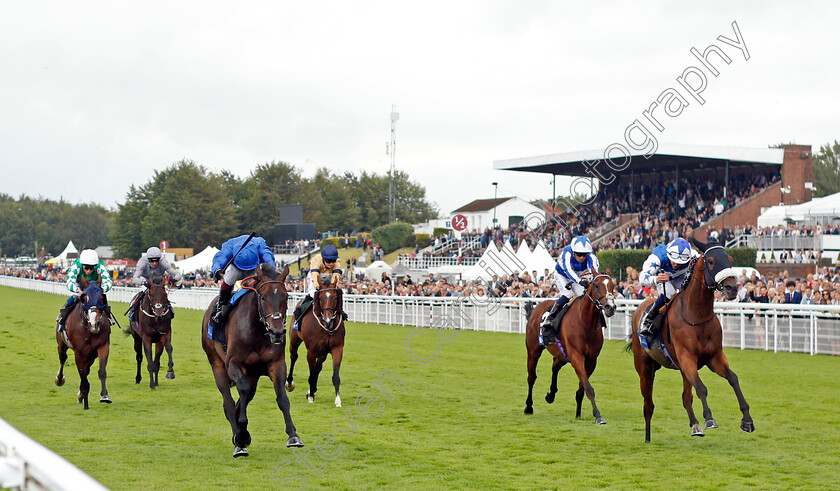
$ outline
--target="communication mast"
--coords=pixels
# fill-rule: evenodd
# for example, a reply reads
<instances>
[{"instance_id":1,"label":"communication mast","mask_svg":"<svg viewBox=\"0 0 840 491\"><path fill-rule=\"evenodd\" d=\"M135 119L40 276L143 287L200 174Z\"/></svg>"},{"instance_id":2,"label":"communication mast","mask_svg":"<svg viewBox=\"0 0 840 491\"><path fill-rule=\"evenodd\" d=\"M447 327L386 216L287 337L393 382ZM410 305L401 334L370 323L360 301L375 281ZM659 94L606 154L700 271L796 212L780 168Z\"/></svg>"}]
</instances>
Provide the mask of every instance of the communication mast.
<instances>
[{"instance_id":1,"label":"communication mast","mask_svg":"<svg viewBox=\"0 0 840 491\"><path fill-rule=\"evenodd\" d=\"M399 113L396 112L396 106L392 104L392 110L390 114L391 124L391 131L390 146L386 145L386 155L390 154L391 159L390 166L389 199L389 223L390 223L396 220L395 206L395 169L396 129L396 123L399 119Z\"/></svg>"}]
</instances>

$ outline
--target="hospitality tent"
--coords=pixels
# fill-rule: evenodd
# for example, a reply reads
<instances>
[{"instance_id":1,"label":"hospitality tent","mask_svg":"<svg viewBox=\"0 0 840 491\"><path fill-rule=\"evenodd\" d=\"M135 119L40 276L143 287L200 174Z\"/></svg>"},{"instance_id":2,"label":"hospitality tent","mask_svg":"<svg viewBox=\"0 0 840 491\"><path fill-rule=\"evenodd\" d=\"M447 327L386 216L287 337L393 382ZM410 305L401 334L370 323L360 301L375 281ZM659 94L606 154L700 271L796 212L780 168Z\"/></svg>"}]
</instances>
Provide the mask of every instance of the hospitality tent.
<instances>
[{"instance_id":1,"label":"hospitality tent","mask_svg":"<svg viewBox=\"0 0 840 491\"><path fill-rule=\"evenodd\" d=\"M172 265L176 268L183 274L188 274L200 270L204 270L208 271L211 269L214 256L219 252L219 249L209 245L206 249L195 255L180 261L175 261Z\"/></svg>"},{"instance_id":2,"label":"hospitality tent","mask_svg":"<svg viewBox=\"0 0 840 491\"><path fill-rule=\"evenodd\" d=\"M758 217L757 222L758 227L767 227L784 226L790 223L807 226L818 225L837 225L840 221L840 192L820 198L814 199L808 202L795 205L779 205L768 208Z\"/></svg>"},{"instance_id":3,"label":"hospitality tent","mask_svg":"<svg viewBox=\"0 0 840 491\"><path fill-rule=\"evenodd\" d=\"M62 268L66 268L70 265L71 260L77 258L79 252L71 240L68 243L64 250L59 254L57 258ZM68 257L73 254L73 257Z\"/></svg>"}]
</instances>

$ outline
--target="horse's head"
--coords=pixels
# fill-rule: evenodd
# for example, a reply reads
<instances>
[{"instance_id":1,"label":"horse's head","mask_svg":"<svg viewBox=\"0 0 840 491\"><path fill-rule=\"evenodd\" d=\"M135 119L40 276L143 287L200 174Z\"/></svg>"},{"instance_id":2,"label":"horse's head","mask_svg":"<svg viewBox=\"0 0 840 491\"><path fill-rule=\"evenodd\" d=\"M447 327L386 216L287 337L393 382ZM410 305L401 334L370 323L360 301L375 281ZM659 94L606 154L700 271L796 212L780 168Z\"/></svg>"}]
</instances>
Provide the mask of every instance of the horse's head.
<instances>
[{"instance_id":1,"label":"horse's head","mask_svg":"<svg viewBox=\"0 0 840 491\"><path fill-rule=\"evenodd\" d=\"M326 330L332 333L339 326L343 313L343 293L341 289L337 287L338 281L338 275L333 275L329 283L324 283L319 277L318 284L318 288L315 292L313 299L313 313Z\"/></svg>"},{"instance_id":2,"label":"horse's head","mask_svg":"<svg viewBox=\"0 0 840 491\"><path fill-rule=\"evenodd\" d=\"M93 334L98 334L105 325L109 325L108 317L102 297L103 293L98 283L94 281L88 282L84 278L82 284L84 289L80 297L80 303L82 307L80 313L82 320L82 324Z\"/></svg>"},{"instance_id":3,"label":"horse's head","mask_svg":"<svg viewBox=\"0 0 840 491\"><path fill-rule=\"evenodd\" d=\"M279 273L270 264L264 263L256 269L256 280L254 284L248 286L257 293L257 306L260 319L267 331L271 344L282 344L285 340L285 325L288 295L285 283L289 270L288 265Z\"/></svg>"},{"instance_id":4,"label":"horse's head","mask_svg":"<svg viewBox=\"0 0 840 491\"><path fill-rule=\"evenodd\" d=\"M150 311L145 314L155 318L158 323L162 322L169 314L168 289L169 285L168 280L161 275L154 275L149 281L147 294L148 304Z\"/></svg>"},{"instance_id":5,"label":"horse's head","mask_svg":"<svg viewBox=\"0 0 840 491\"><path fill-rule=\"evenodd\" d=\"M691 242L703 253L702 260L697 262L694 268L703 270L705 286L711 289L720 289L727 300L732 300L736 297L738 289L737 284L737 271L732 267L731 258L723 247L717 242L703 243L691 238Z\"/></svg>"},{"instance_id":6,"label":"horse's head","mask_svg":"<svg viewBox=\"0 0 840 491\"><path fill-rule=\"evenodd\" d=\"M615 281L608 275L593 270L593 277L587 289L586 293L589 298L595 305L597 309L602 311L606 317L610 317L614 315L616 310L615 298L613 292L615 288Z\"/></svg>"}]
</instances>

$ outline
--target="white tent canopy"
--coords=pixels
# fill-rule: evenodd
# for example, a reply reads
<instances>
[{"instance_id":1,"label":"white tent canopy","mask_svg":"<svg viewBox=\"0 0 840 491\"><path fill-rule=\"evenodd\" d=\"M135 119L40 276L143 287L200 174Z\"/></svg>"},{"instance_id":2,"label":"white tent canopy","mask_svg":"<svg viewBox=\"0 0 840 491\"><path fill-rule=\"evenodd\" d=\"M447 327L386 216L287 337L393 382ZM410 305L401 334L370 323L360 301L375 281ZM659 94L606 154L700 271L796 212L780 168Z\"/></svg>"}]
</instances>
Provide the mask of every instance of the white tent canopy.
<instances>
[{"instance_id":1,"label":"white tent canopy","mask_svg":"<svg viewBox=\"0 0 840 491\"><path fill-rule=\"evenodd\" d=\"M537 270L538 277L544 274L545 269L549 269L549 279L551 279L553 270L556 263L555 259L550 255L542 240L540 240L531 255L529 263L527 263L529 271Z\"/></svg>"},{"instance_id":2,"label":"white tent canopy","mask_svg":"<svg viewBox=\"0 0 840 491\"><path fill-rule=\"evenodd\" d=\"M179 270L182 274L188 274L201 269L209 271L212 266L212 262L215 255L220 250L212 246L209 246L199 253L183 260L174 262L173 266Z\"/></svg>"},{"instance_id":3,"label":"white tent canopy","mask_svg":"<svg viewBox=\"0 0 840 491\"><path fill-rule=\"evenodd\" d=\"M802 225L835 224L840 220L840 192L831 195L815 199L805 203L794 205L781 205L768 208L758 217L757 222L758 227L772 227L782 225L787 225L790 221Z\"/></svg>"},{"instance_id":4,"label":"white tent canopy","mask_svg":"<svg viewBox=\"0 0 840 491\"><path fill-rule=\"evenodd\" d=\"M390 276L393 268L384 261L375 261L365 268L365 273L368 279L380 280L382 272L386 272Z\"/></svg>"},{"instance_id":5,"label":"white tent canopy","mask_svg":"<svg viewBox=\"0 0 840 491\"><path fill-rule=\"evenodd\" d=\"M532 252L524 242L515 253L510 243L505 243L502 250L498 250L491 241L483 255L472 268L462 275L465 280L472 281L480 278L486 281L492 280L492 274L502 275L516 271L520 273L537 271L538 275L543 274L545 269L553 270L555 261L550 255L541 240ZM521 268L521 264L525 264L525 268Z\"/></svg>"},{"instance_id":6,"label":"white tent canopy","mask_svg":"<svg viewBox=\"0 0 840 491\"><path fill-rule=\"evenodd\" d=\"M78 254L79 252L71 240L68 243L64 250L60 253L58 257L57 257L62 268L65 268L69 266L70 261L68 258L68 254Z\"/></svg>"}]
</instances>

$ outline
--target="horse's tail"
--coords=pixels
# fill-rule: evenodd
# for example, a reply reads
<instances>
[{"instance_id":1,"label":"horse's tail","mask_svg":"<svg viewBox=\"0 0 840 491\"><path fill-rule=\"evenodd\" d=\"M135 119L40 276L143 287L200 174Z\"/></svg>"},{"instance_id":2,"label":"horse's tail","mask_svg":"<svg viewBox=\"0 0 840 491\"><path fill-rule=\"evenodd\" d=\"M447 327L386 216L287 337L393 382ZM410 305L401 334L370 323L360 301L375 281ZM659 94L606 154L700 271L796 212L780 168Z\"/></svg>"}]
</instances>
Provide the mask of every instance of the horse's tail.
<instances>
[{"instance_id":1,"label":"horse's tail","mask_svg":"<svg viewBox=\"0 0 840 491\"><path fill-rule=\"evenodd\" d=\"M535 308L534 303L532 302L526 302L524 309L525 317L526 317L526 321L529 320L531 315Z\"/></svg>"},{"instance_id":2,"label":"horse's tail","mask_svg":"<svg viewBox=\"0 0 840 491\"><path fill-rule=\"evenodd\" d=\"M632 341L628 339L624 348L624 352L627 353L631 353L632 351Z\"/></svg>"},{"instance_id":3,"label":"horse's tail","mask_svg":"<svg viewBox=\"0 0 840 491\"><path fill-rule=\"evenodd\" d=\"M126 336L133 335L133 331L131 327L131 323L129 320L129 325L124 329L122 329L122 333Z\"/></svg>"}]
</instances>

